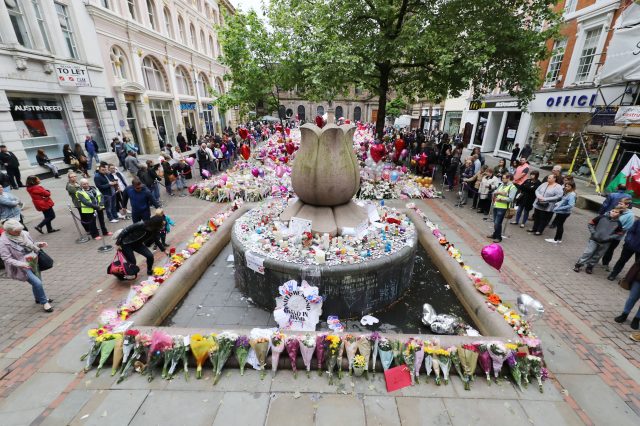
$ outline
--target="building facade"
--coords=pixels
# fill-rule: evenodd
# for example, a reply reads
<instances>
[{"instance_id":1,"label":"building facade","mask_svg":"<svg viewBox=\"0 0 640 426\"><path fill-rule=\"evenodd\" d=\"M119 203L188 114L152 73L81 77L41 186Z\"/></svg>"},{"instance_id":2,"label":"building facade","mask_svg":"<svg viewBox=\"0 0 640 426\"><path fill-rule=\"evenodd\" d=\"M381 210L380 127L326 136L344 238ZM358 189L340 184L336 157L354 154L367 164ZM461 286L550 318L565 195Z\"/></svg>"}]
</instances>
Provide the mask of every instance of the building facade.
<instances>
[{"instance_id":1,"label":"building facade","mask_svg":"<svg viewBox=\"0 0 640 426\"><path fill-rule=\"evenodd\" d=\"M104 150L106 141L116 136L118 129L104 99L109 96L109 82L105 72L97 38L83 2L68 0L1 0L0 5L0 142L8 147L19 159L24 173L40 173L44 170L38 167L34 156L40 148L52 159L61 159L63 146L83 142L86 135L91 135Z\"/></svg>"},{"instance_id":2,"label":"building facade","mask_svg":"<svg viewBox=\"0 0 640 426\"><path fill-rule=\"evenodd\" d=\"M105 65L108 83L116 108L112 113L119 130L138 144L146 154L157 152L167 143L175 144L178 133L185 135L193 129L198 135L217 132L228 125L234 125L231 113L222 113L212 103L217 95L225 92L224 74L226 70L218 60L222 52L217 37L216 26L223 24L224 15L234 13L234 7L226 0L88 0L87 10L94 20L99 50Z\"/></svg>"}]
</instances>

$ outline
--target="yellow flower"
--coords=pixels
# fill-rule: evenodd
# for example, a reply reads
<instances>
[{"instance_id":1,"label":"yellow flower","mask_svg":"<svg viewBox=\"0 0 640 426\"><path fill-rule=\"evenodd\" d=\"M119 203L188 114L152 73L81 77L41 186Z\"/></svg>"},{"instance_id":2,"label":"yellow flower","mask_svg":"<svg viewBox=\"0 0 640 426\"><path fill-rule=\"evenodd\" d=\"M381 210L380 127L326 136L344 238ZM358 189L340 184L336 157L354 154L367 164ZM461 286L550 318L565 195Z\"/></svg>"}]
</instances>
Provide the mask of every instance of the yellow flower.
<instances>
[{"instance_id":1,"label":"yellow flower","mask_svg":"<svg viewBox=\"0 0 640 426\"><path fill-rule=\"evenodd\" d=\"M190 340L193 341L203 341L204 339L202 335L197 333L192 335L191 334Z\"/></svg>"},{"instance_id":2,"label":"yellow flower","mask_svg":"<svg viewBox=\"0 0 640 426\"><path fill-rule=\"evenodd\" d=\"M156 267L154 268L153 269L153 275L156 276L161 276L165 274L166 272L164 268L162 267Z\"/></svg>"},{"instance_id":3,"label":"yellow flower","mask_svg":"<svg viewBox=\"0 0 640 426\"><path fill-rule=\"evenodd\" d=\"M505 346L507 349L516 350L518 346L515 344L511 343L507 343L506 345L505 343Z\"/></svg>"},{"instance_id":4,"label":"yellow flower","mask_svg":"<svg viewBox=\"0 0 640 426\"><path fill-rule=\"evenodd\" d=\"M96 328L88 330L88 336L93 338L98 337L98 329L94 329Z\"/></svg>"}]
</instances>

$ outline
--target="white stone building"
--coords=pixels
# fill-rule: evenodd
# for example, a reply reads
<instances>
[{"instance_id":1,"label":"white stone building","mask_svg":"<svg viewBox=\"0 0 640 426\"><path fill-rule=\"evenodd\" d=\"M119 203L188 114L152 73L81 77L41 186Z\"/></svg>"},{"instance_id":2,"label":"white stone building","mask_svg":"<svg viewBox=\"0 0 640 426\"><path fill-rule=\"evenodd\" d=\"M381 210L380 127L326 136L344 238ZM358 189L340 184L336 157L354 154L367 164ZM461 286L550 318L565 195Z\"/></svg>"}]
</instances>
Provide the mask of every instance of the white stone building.
<instances>
[{"instance_id":1,"label":"white stone building","mask_svg":"<svg viewBox=\"0 0 640 426\"><path fill-rule=\"evenodd\" d=\"M19 159L23 173L41 173L45 170L37 166L35 155L38 149L43 149L51 159L61 158L63 145L83 142L88 133L104 148L105 142L116 136L118 129L114 125L114 118L106 108L105 99L109 92L109 83L105 74L97 37L84 3L79 0L0 0L0 143L6 145Z\"/></svg>"},{"instance_id":2,"label":"white stone building","mask_svg":"<svg viewBox=\"0 0 640 426\"><path fill-rule=\"evenodd\" d=\"M179 132L186 136L186 126L192 126L199 134L217 131L228 125L234 125L231 112L223 114L212 106L213 96L209 88L220 94L226 89L223 79L226 69L218 61L221 51L214 26L221 24L225 13L234 13L234 7L226 0L87 0L87 9L95 24L99 52L105 65L108 84L117 109L113 113L116 124L123 134L135 140L145 153L157 152L164 143L175 143Z\"/></svg>"}]
</instances>

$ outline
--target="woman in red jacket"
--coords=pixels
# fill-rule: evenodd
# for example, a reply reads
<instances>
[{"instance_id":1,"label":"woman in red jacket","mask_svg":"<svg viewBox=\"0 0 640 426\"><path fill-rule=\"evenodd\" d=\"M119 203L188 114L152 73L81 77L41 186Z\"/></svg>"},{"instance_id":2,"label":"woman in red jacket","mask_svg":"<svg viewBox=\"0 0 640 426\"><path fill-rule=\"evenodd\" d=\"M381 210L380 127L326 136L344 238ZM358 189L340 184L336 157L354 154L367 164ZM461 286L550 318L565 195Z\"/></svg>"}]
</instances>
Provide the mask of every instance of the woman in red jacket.
<instances>
[{"instance_id":1,"label":"woman in red jacket","mask_svg":"<svg viewBox=\"0 0 640 426\"><path fill-rule=\"evenodd\" d=\"M45 225L48 233L51 233L59 231L59 229L54 229L51 224L51 223L55 217L55 213L53 209L54 203L50 197L51 193L40 185L40 179L36 176L29 176L26 181L27 191L31 197L36 210L43 212L44 217L43 221L38 225L34 227L38 232L43 233L42 229Z\"/></svg>"}]
</instances>

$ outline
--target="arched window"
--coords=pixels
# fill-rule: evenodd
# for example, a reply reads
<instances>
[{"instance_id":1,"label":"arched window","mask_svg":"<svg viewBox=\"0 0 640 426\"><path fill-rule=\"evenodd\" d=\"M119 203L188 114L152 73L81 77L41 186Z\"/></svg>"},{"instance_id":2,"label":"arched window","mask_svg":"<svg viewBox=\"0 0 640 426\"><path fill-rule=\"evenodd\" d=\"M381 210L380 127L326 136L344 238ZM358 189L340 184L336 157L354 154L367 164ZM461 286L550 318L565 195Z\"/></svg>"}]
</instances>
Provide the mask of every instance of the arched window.
<instances>
[{"instance_id":1,"label":"arched window","mask_svg":"<svg viewBox=\"0 0 640 426\"><path fill-rule=\"evenodd\" d=\"M127 0L127 5L129 13L131 19L136 20L137 20L136 7L136 0Z\"/></svg>"},{"instance_id":2,"label":"arched window","mask_svg":"<svg viewBox=\"0 0 640 426\"><path fill-rule=\"evenodd\" d=\"M335 109L335 118L337 119L342 118L344 117L343 110L342 106L337 106Z\"/></svg>"},{"instance_id":3,"label":"arched window","mask_svg":"<svg viewBox=\"0 0 640 426\"><path fill-rule=\"evenodd\" d=\"M225 93L224 90L224 86L221 79L217 77L216 82L216 91L218 95L222 95Z\"/></svg>"},{"instance_id":4,"label":"arched window","mask_svg":"<svg viewBox=\"0 0 640 426\"><path fill-rule=\"evenodd\" d=\"M305 108L303 105L299 105L297 108L297 110L298 120L303 121L305 120Z\"/></svg>"},{"instance_id":5,"label":"arched window","mask_svg":"<svg viewBox=\"0 0 640 426\"><path fill-rule=\"evenodd\" d=\"M209 42L210 54L212 57L216 57L216 54L214 41L212 36L209 36Z\"/></svg>"},{"instance_id":6,"label":"arched window","mask_svg":"<svg viewBox=\"0 0 640 426\"><path fill-rule=\"evenodd\" d=\"M155 5L153 1L154 0L147 0L146 3L149 22L150 25L153 30L157 30L158 29L156 21Z\"/></svg>"},{"instance_id":7,"label":"arched window","mask_svg":"<svg viewBox=\"0 0 640 426\"><path fill-rule=\"evenodd\" d=\"M317 108L317 115L322 116L323 116L325 111L324 112L324 107L321 105L320 104Z\"/></svg>"},{"instance_id":8,"label":"arched window","mask_svg":"<svg viewBox=\"0 0 640 426\"><path fill-rule=\"evenodd\" d=\"M165 29L165 35L166 35L171 38L175 38L173 31L172 22L172 18L170 10L166 7L163 10Z\"/></svg>"},{"instance_id":9,"label":"arched window","mask_svg":"<svg viewBox=\"0 0 640 426\"><path fill-rule=\"evenodd\" d=\"M178 22L179 40L181 43L186 44L187 38L186 40L185 24L183 18L180 16L178 16Z\"/></svg>"},{"instance_id":10,"label":"arched window","mask_svg":"<svg viewBox=\"0 0 640 426\"><path fill-rule=\"evenodd\" d=\"M115 77L122 79L127 79L127 62L126 57L124 53L120 48L116 46L112 46L110 50L110 60L112 67L113 72Z\"/></svg>"},{"instance_id":11,"label":"arched window","mask_svg":"<svg viewBox=\"0 0 640 426\"><path fill-rule=\"evenodd\" d=\"M148 56L143 59L142 67L144 83L147 89L148 90L153 91L168 92L167 87L167 81L161 64L155 57Z\"/></svg>"},{"instance_id":12,"label":"arched window","mask_svg":"<svg viewBox=\"0 0 640 426\"><path fill-rule=\"evenodd\" d=\"M208 90L210 86L209 80L208 79L204 73L200 73L198 76L197 84L197 88L199 96L202 98L207 98L211 97Z\"/></svg>"},{"instance_id":13,"label":"arched window","mask_svg":"<svg viewBox=\"0 0 640 426\"><path fill-rule=\"evenodd\" d=\"M218 40L216 40L217 53L216 56L217 57L221 56L223 53L220 44Z\"/></svg>"},{"instance_id":14,"label":"arched window","mask_svg":"<svg viewBox=\"0 0 640 426\"><path fill-rule=\"evenodd\" d=\"M192 24L190 24L190 31L189 35L190 39L189 42L190 46L195 50L197 50L197 43L195 26Z\"/></svg>"},{"instance_id":15,"label":"arched window","mask_svg":"<svg viewBox=\"0 0 640 426\"><path fill-rule=\"evenodd\" d=\"M361 107L357 106L354 109L354 121L360 121L361 119Z\"/></svg>"},{"instance_id":16,"label":"arched window","mask_svg":"<svg viewBox=\"0 0 640 426\"><path fill-rule=\"evenodd\" d=\"M200 48L202 52L202 53L207 54L207 46L205 38L205 34L203 30L201 30L200 33Z\"/></svg>"},{"instance_id":17,"label":"arched window","mask_svg":"<svg viewBox=\"0 0 640 426\"><path fill-rule=\"evenodd\" d=\"M191 80L189 76L189 72L182 66L178 66L175 73L176 79L176 85L177 93L183 95L193 96L193 92L191 82Z\"/></svg>"}]
</instances>

